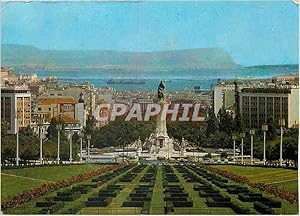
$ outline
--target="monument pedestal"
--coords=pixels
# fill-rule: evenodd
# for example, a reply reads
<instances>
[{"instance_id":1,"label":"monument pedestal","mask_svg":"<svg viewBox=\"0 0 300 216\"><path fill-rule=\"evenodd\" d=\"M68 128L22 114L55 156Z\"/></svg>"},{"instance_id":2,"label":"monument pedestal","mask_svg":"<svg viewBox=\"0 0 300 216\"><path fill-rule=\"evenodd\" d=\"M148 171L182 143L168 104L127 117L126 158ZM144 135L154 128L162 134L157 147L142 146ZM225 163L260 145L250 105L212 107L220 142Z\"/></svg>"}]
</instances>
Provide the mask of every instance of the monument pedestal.
<instances>
[{"instance_id":1,"label":"monument pedestal","mask_svg":"<svg viewBox=\"0 0 300 216\"><path fill-rule=\"evenodd\" d=\"M167 133L166 119L164 118L165 119L160 118L162 117L162 110L157 116L156 134L156 145L161 148L163 148L166 144L169 137ZM159 103L161 110L165 107L163 106L168 106L169 104L170 103L164 100L161 100Z\"/></svg>"}]
</instances>

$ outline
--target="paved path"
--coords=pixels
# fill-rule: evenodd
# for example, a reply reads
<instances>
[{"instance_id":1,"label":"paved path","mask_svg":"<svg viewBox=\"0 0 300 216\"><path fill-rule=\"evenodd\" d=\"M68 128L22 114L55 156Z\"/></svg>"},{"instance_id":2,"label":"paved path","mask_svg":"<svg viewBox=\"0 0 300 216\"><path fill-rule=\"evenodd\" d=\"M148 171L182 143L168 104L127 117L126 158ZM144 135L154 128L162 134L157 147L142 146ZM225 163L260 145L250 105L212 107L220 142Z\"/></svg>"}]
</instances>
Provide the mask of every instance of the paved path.
<instances>
[{"instance_id":1,"label":"paved path","mask_svg":"<svg viewBox=\"0 0 300 216\"><path fill-rule=\"evenodd\" d=\"M45 182L52 182L53 184L53 181L46 180L33 178L23 176L13 175L14 174L1 173L1 175L9 176L14 177L26 179L31 180Z\"/></svg>"},{"instance_id":2,"label":"paved path","mask_svg":"<svg viewBox=\"0 0 300 216\"><path fill-rule=\"evenodd\" d=\"M275 184L287 182L294 181L298 179L296 178L294 179L285 180L281 181L274 182L268 183L271 184Z\"/></svg>"}]
</instances>

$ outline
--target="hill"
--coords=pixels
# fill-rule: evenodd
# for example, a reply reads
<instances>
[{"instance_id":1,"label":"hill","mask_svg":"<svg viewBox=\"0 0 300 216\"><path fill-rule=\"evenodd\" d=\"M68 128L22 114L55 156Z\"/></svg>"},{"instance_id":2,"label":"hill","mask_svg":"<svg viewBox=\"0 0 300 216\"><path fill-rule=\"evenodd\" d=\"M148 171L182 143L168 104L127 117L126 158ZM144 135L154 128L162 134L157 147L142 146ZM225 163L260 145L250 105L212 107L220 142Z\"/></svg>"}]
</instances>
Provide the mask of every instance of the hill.
<instances>
[{"instance_id":1,"label":"hill","mask_svg":"<svg viewBox=\"0 0 300 216\"><path fill-rule=\"evenodd\" d=\"M139 71L156 70L176 70L199 69L230 69L239 68L241 65L236 64L230 55L224 50L220 48L205 48L181 50L177 50L153 52L128 52L104 50L43 50L33 46L19 45L9 45L7 44L2 46L2 58L1 56L2 65L14 68L37 69L63 69L67 70L78 69L99 69L122 70L135 70Z\"/></svg>"}]
</instances>

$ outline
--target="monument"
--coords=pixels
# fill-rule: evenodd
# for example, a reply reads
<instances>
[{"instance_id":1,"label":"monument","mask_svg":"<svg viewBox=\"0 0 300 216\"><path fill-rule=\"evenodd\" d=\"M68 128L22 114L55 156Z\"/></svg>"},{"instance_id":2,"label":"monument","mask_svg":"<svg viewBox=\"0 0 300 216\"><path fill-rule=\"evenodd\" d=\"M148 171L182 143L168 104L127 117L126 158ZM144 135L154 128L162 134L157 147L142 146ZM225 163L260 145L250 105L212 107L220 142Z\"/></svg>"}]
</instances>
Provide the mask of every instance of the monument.
<instances>
[{"instance_id":1,"label":"monument","mask_svg":"<svg viewBox=\"0 0 300 216\"><path fill-rule=\"evenodd\" d=\"M166 141L169 139L168 133L167 135L166 119L162 119L161 116L162 113L160 112L157 116L156 135L156 145L160 147L161 148L166 145ZM166 101L165 96L163 90L164 92L165 87L162 81L161 81L158 87L158 103L161 107L161 111L162 110L164 106L170 104Z\"/></svg>"}]
</instances>

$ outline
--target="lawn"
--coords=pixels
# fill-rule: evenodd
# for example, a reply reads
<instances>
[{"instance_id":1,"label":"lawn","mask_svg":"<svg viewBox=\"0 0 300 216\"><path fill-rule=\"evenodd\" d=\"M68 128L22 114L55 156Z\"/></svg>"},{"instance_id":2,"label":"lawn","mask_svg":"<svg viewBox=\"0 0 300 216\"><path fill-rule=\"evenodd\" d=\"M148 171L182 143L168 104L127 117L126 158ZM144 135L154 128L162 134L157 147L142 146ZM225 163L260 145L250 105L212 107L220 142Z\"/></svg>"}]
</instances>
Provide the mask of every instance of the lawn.
<instances>
[{"instance_id":1,"label":"lawn","mask_svg":"<svg viewBox=\"0 0 300 216\"><path fill-rule=\"evenodd\" d=\"M142 207L122 207L123 203L129 195L137 186L145 183L140 182L141 179L145 174L149 168L149 165L141 171L129 182L120 182L117 180L131 170L127 170L93 189L89 192L80 196L80 198L74 201L65 202L64 207L56 212L58 214L63 214L70 213L69 210L74 208L77 206L81 206L76 213L79 214L105 214L109 215L126 214L140 214ZM181 172L179 172L177 168L173 166L172 168L179 181L178 183L169 183L172 184L177 184L182 186L184 190L193 201L193 207L178 207L174 208L175 212L172 214L210 214L217 215L215 214L223 215L221 214L231 215L236 213L231 208L227 207L208 207L206 204L206 198L199 196L197 191L193 190L193 186L200 184L197 182L187 182ZM113 198L111 203L106 207L85 207L85 203L89 197L96 196L99 191L100 190L109 184L120 184L125 186L116 197ZM164 200L164 190L163 183L162 166L158 166L151 202L150 210L150 214L164 214L164 207L166 203ZM51 192L44 196L28 202L27 203L8 210L8 214L37 214L40 209L35 207L37 201L44 201L48 198L55 196L57 192ZM219 189L221 194L230 197L232 201L238 202L242 206L250 208L251 214L260 214L253 207L253 202L243 202L238 199L238 194L229 194L226 189L213 186ZM282 201L282 207L274 209L276 214L296 214L298 210L297 204L290 204L283 200ZM82 172L93 167L83 167L87 165L83 165L77 169L83 168ZM88 180L77 184L83 184L91 182L91 180ZM205 181L206 177L197 176ZM188 168L189 171L196 174L191 168ZM270 197L270 195L263 193L263 196ZM228 184L237 184L237 183L230 181ZM282 168L276 171L285 171ZM265 173L266 172L265 168L263 168ZM255 170L258 174L260 173L256 170ZM54 180L49 177L48 179ZM34 177L38 177L36 174Z\"/></svg>"},{"instance_id":2,"label":"lawn","mask_svg":"<svg viewBox=\"0 0 300 216\"><path fill-rule=\"evenodd\" d=\"M92 170L104 165L81 164L83 165L70 165L60 166L38 167L30 168L10 169L1 171L1 199L13 196L20 192L42 185L43 183L66 179L72 176L79 174L83 172Z\"/></svg>"},{"instance_id":3,"label":"lawn","mask_svg":"<svg viewBox=\"0 0 300 216\"><path fill-rule=\"evenodd\" d=\"M293 170L281 168L267 168L259 167L239 166L235 166L229 165L231 166L223 165L217 165L213 167L215 167L226 170L229 170L238 175L247 177L250 180L254 182L263 182L282 187L292 192L298 192L298 174L297 170Z\"/></svg>"}]
</instances>

